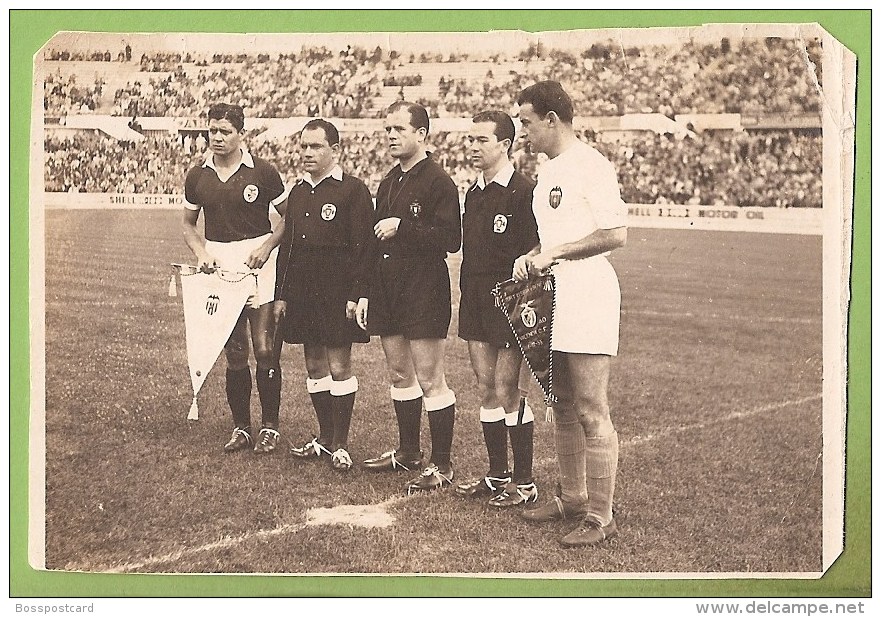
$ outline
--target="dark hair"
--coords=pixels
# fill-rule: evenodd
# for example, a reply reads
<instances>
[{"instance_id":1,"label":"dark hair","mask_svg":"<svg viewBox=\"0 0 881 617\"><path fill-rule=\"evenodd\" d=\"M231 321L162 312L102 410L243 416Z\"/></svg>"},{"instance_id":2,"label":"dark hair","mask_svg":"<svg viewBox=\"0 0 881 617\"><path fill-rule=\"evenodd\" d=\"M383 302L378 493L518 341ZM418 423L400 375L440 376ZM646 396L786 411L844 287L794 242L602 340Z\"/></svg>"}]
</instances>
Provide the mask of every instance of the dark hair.
<instances>
[{"instance_id":1,"label":"dark hair","mask_svg":"<svg viewBox=\"0 0 881 617\"><path fill-rule=\"evenodd\" d=\"M486 122L493 123L495 127L493 132L499 142L507 138L510 142L508 153L512 149L515 136L515 127L511 118L507 113L496 110L489 110L480 112L472 117L473 123L481 123Z\"/></svg>"},{"instance_id":2,"label":"dark hair","mask_svg":"<svg viewBox=\"0 0 881 617\"><path fill-rule=\"evenodd\" d=\"M542 118L552 111L566 124L572 124L574 115L572 100L559 82L549 80L536 83L522 90L518 96L517 105L531 104L535 113Z\"/></svg>"},{"instance_id":3,"label":"dark hair","mask_svg":"<svg viewBox=\"0 0 881 617\"><path fill-rule=\"evenodd\" d=\"M239 131L243 131L244 121L244 112L242 106L224 103L213 104L209 109L208 114L208 120L227 120Z\"/></svg>"},{"instance_id":4,"label":"dark hair","mask_svg":"<svg viewBox=\"0 0 881 617\"><path fill-rule=\"evenodd\" d=\"M308 130L322 130L329 145L332 146L340 143L340 138L338 130L332 123L324 119L316 118L307 122L301 130L301 133Z\"/></svg>"},{"instance_id":5,"label":"dark hair","mask_svg":"<svg viewBox=\"0 0 881 617\"><path fill-rule=\"evenodd\" d=\"M424 128L428 134L429 130L429 118L427 110L421 105L416 103L412 103L405 101L396 101L388 107L386 116L394 113L401 109L407 110L410 115L410 126L415 129Z\"/></svg>"}]
</instances>

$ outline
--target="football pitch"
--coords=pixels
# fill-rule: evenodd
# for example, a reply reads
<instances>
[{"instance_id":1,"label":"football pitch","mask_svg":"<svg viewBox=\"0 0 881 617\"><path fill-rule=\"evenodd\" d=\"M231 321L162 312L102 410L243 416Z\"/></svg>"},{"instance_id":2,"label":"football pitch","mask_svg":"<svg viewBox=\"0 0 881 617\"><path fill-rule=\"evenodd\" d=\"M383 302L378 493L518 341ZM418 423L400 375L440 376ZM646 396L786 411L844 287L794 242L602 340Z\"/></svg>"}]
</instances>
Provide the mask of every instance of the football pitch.
<instances>
[{"instance_id":1,"label":"football pitch","mask_svg":"<svg viewBox=\"0 0 881 617\"><path fill-rule=\"evenodd\" d=\"M716 573L815 572L821 569L822 501L822 262L821 237L631 228L627 246L611 255L622 287L621 348L612 365L611 408L621 445L616 503L619 536L589 549L562 549L557 542L575 523L569 520L538 527L522 521L515 511L492 511L482 502L464 501L450 490L404 498L401 488L410 475L334 472L327 463L297 461L284 449L270 456L221 452L232 426L225 400L222 358L211 372L199 397L200 421L185 420L192 395L187 365L181 299L167 295L172 262L193 262L181 236L179 212L160 210L50 210L46 212L45 288L46 366L46 565L51 569L95 571L201 573ZM397 434L388 388L388 376L378 339L355 347L353 364L360 383L349 441L352 458L359 461L396 446ZM458 255L449 258L454 285L454 317L447 344L447 379L458 398L453 460L458 481L484 474L486 465L475 386L465 343L456 337ZM282 355L281 443L303 443L317 428L306 389L301 346L286 346ZM534 384L529 400L536 412L535 467L540 503L553 494L556 480L553 426L545 422L540 391ZM256 386L252 398L252 422L260 424ZM427 420L423 419L423 448L429 448Z\"/></svg>"}]
</instances>

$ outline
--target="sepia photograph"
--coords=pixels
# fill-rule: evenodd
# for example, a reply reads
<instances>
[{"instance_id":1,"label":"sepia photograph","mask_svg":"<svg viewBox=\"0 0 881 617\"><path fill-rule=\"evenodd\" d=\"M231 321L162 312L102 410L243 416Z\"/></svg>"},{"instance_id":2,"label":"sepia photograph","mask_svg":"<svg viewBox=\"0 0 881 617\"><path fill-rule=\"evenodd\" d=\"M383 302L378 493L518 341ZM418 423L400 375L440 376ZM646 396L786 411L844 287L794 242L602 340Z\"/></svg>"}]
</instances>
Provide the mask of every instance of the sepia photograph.
<instances>
[{"instance_id":1,"label":"sepia photograph","mask_svg":"<svg viewBox=\"0 0 881 617\"><path fill-rule=\"evenodd\" d=\"M28 565L38 571L102 574L247 574L485 579L820 579L844 551L848 325L854 205L856 56L818 23L732 23L674 27L487 28L483 31L188 32L56 31L34 55L30 112Z\"/></svg>"}]
</instances>

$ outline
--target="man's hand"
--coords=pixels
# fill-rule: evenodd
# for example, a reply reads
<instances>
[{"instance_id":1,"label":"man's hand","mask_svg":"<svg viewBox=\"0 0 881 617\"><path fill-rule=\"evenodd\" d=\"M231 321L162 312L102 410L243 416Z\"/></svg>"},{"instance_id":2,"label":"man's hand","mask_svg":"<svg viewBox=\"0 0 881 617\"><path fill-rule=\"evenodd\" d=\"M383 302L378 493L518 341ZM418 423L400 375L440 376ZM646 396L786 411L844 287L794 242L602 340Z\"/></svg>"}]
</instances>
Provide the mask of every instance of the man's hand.
<instances>
[{"instance_id":1,"label":"man's hand","mask_svg":"<svg viewBox=\"0 0 881 617\"><path fill-rule=\"evenodd\" d=\"M541 252L533 256L529 263L529 270L531 274L540 275L545 274L551 267L558 262L547 252Z\"/></svg>"},{"instance_id":2,"label":"man's hand","mask_svg":"<svg viewBox=\"0 0 881 617\"><path fill-rule=\"evenodd\" d=\"M276 323L286 315L287 302L283 300L275 300L273 304L273 317Z\"/></svg>"},{"instance_id":3,"label":"man's hand","mask_svg":"<svg viewBox=\"0 0 881 617\"><path fill-rule=\"evenodd\" d=\"M272 250L264 244L250 253L245 263L248 268L254 270L262 268L269 258Z\"/></svg>"},{"instance_id":4,"label":"man's hand","mask_svg":"<svg viewBox=\"0 0 881 617\"><path fill-rule=\"evenodd\" d=\"M529 269L532 256L528 254L524 254L516 259L513 266L512 276L515 281L522 281L527 279L529 275Z\"/></svg>"},{"instance_id":5,"label":"man's hand","mask_svg":"<svg viewBox=\"0 0 881 617\"><path fill-rule=\"evenodd\" d=\"M356 313L357 303L352 301L347 301L346 306L346 318L353 321L356 317Z\"/></svg>"},{"instance_id":6,"label":"man's hand","mask_svg":"<svg viewBox=\"0 0 881 617\"><path fill-rule=\"evenodd\" d=\"M219 265L216 258L204 251L196 255L199 263L198 268L199 272L208 273L208 274L212 273L219 268Z\"/></svg>"},{"instance_id":7,"label":"man's hand","mask_svg":"<svg viewBox=\"0 0 881 617\"><path fill-rule=\"evenodd\" d=\"M356 319L358 326L363 330L367 331L368 317L368 304L369 302L367 298L360 298L355 309Z\"/></svg>"},{"instance_id":8,"label":"man's hand","mask_svg":"<svg viewBox=\"0 0 881 617\"><path fill-rule=\"evenodd\" d=\"M393 238L396 234L401 221L401 219L397 217L391 217L380 220L374 227L374 234L381 242Z\"/></svg>"}]
</instances>

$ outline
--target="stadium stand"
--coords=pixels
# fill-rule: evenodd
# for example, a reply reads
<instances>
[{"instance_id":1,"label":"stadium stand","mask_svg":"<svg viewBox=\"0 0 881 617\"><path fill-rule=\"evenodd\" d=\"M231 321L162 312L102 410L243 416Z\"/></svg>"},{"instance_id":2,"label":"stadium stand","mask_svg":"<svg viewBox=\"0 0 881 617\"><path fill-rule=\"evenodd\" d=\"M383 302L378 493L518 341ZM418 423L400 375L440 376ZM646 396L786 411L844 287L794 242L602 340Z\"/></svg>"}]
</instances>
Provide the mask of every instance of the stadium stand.
<instances>
[{"instance_id":1,"label":"stadium stand","mask_svg":"<svg viewBox=\"0 0 881 617\"><path fill-rule=\"evenodd\" d=\"M816 170L822 168L822 139L818 132L774 131L755 132L707 131L698 136L679 139L672 136L639 133L613 141L596 141L596 135L583 135L584 140L601 150L617 167L624 200L630 203L659 203L791 207L819 207L822 202L822 182ZM65 136L51 135L46 138L46 190L63 192L180 193L181 171L203 158L205 138L151 132L143 142L125 142L99 135L97 131L79 131ZM353 133L344 135L341 159L345 169L375 189L389 166L381 133ZM474 178L461 133L438 133L431 138L436 157L464 193ZM296 180L300 167L297 137L254 143L250 151L277 164L288 184ZM535 174L536 158L519 147L512 155L518 167L530 176ZM145 170L140 162L148 162Z\"/></svg>"},{"instance_id":2,"label":"stadium stand","mask_svg":"<svg viewBox=\"0 0 881 617\"><path fill-rule=\"evenodd\" d=\"M46 191L179 193L182 171L204 152L203 118L208 101L225 100L246 106L250 118L320 117L350 119L378 118L389 103L401 97L427 105L433 118L468 118L488 104L511 112L519 89L539 79L559 78L573 94L577 115L614 119L630 114L661 114L669 119L688 114L741 114L744 126L670 133L664 131L605 129L585 131L583 137L615 162L625 200L634 203L722 204L748 206L819 207L821 203L822 140L819 119L821 81L819 41L766 38L709 44L689 42L679 46L624 46L608 40L574 52L533 46L513 53L408 54L351 46L338 52L318 45L274 56L266 53L212 54L154 52L132 59L130 47L116 53L47 51L44 102L46 126ZM388 167L383 138L377 125L344 135L342 159L346 168L375 189ZM174 118L191 131L146 130L144 141L119 141L100 131L65 129L67 116L83 114L141 118ZM473 179L461 133L432 131L431 141L437 158L464 191ZM300 163L296 137L257 139L247 139L253 152L273 161L292 182ZM534 176L536 158L518 148L513 156L518 168ZM149 161L146 172L137 161Z\"/></svg>"}]
</instances>

